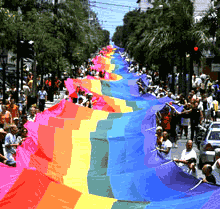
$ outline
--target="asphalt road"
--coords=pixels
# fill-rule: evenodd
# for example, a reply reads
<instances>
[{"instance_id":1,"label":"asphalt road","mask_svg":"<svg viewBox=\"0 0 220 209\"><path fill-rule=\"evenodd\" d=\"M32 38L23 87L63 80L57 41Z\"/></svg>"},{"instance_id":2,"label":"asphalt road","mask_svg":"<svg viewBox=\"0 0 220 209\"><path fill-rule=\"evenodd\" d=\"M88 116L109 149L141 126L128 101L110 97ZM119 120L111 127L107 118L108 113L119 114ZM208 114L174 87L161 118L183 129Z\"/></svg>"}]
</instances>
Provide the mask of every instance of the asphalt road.
<instances>
[{"instance_id":1,"label":"asphalt road","mask_svg":"<svg viewBox=\"0 0 220 209\"><path fill-rule=\"evenodd\" d=\"M54 96L54 102L47 101L45 104L45 110L55 105L61 101L64 97L66 89L64 88L61 92L60 90L60 94L59 98L58 98Z\"/></svg>"}]
</instances>

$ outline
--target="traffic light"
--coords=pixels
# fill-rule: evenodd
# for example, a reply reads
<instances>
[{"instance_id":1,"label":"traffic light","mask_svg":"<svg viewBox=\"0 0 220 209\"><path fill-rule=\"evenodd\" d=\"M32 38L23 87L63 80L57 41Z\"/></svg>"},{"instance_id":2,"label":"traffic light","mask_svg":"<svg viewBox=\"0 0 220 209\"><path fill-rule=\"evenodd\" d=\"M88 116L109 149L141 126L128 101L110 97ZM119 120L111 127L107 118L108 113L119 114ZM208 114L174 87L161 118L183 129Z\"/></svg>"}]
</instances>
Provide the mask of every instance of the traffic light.
<instances>
[{"instance_id":1,"label":"traffic light","mask_svg":"<svg viewBox=\"0 0 220 209\"><path fill-rule=\"evenodd\" d=\"M195 63L199 63L200 59L202 55L200 50L196 45L193 50L193 60L197 62Z\"/></svg>"},{"instance_id":2,"label":"traffic light","mask_svg":"<svg viewBox=\"0 0 220 209\"><path fill-rule=\"evenodd\" d=\"M35 54L34 50L34 46L33 42L29 41L21 41L21 53L20 53L22 58L27 58L34 59L34 54Z\"/></svg>"},{"instance_id":3,"label":"traffic light","mask_svg":"<svg viewBox=\"0 0 220 209\"><path fill-rule=\"evenodd\" d=\"M198 47L194 47L194 50L195 52L198 51Z\"/></svg>"}]
</instances>

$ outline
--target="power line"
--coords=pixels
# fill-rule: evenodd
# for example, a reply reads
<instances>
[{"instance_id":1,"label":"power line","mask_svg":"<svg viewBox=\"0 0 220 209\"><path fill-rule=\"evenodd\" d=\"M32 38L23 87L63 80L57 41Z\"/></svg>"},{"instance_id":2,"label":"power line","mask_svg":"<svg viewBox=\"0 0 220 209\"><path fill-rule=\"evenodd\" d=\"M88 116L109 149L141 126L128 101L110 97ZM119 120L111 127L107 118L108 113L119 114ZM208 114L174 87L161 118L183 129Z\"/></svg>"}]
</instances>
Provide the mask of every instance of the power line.
<instances>
[{"instance_id":1,"label":"power line","mask_svg":"<svg viewBox=\"0 0 220 209\"><path fill-rule=\"evenodd\" d=\"M92 7L94 7L108 10L115 12L117 12L117 9L113 9L115 10L109 8L105 8L94 5L89 5ZM123 12L128 12L125 10L124 9ZM122 10L120 10L121 12L122 12Z\"/></svg>"},{"instance_id":2,"label":"power line","mask_svg":"<svg viewBox=\"0 0 220 209\"><path fill-rule=\"evenodd\" d=\"M103 2L91 1L91 3L95 3L108 5L115 6L123 7L134 8L138 8L133 6L128 6L116 4L104 3Z\"/></svg>"}]
</instances>

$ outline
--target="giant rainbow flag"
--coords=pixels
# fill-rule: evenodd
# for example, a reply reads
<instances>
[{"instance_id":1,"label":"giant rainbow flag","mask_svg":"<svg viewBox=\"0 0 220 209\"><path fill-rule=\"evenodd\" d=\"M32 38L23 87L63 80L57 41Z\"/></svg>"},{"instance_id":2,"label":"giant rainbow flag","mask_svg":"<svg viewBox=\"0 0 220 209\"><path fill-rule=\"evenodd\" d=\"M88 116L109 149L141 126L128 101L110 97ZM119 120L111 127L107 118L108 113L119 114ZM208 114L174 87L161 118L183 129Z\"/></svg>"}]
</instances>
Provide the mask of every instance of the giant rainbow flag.
<instances>
[{"instance_id":1,"label":"giant rainbow flag","mask_svg":"<svg viewBox=\"0 0 220 209\"><path fill-rule=\"evenodd\" d=\"M70 94L75 92L75 88L79 83L86 92L92 92L96 101L93 109L78 106L65 100L37 115L35 122L25 123L28 130L28 138L17 150L16 160L18 164L16 168L0 164L1 179L0 184L0 209L7 209L18 208L25 209L45 209L49 208L56 209L124 209L165 208L220 208L220 187L204 183L199 184L199 180L184 172L172 161L164 160L157 151L152 151L155 147L155 134L156 122L155 113L163 108L166 102L171 102L169 98L157 99L150 95L139 96L138 89L135 83L138 78L135 74L127 74L128 65L119 55L120 48L108 46L104 56L97 58L96 63L107 71L112 79L89 79L79 80L69 79L65 82Z\"/></svg>"}]
</instances>

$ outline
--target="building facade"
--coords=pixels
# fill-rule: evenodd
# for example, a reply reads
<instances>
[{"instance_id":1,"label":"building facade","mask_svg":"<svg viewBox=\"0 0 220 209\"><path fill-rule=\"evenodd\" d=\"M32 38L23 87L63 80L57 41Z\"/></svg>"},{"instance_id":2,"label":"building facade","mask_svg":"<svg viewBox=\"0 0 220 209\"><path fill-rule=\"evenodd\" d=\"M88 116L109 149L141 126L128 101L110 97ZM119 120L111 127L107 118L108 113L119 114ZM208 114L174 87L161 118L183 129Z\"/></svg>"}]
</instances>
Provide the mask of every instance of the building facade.
<instances>
[{"instance_id":1,"label":"building facade","mask_svg":"<svg viewBox=\"0 0 220 209\"><path fill-rule=\"evenodd\" d=\"M142 12L144 12L148 9L153 8L153 6L154 5L150 4L154 2L154 0L139 0L136 2L139 6L139 10Z\"/></svg>"},{"instance_id":2,"label":"building facade","mask_svg":"<svg viewBox=\"0 0 220 209\"><path fill-rule=\"evenodd\" d=\"M204 13L204 11L208 10L208 8L212 5L214 5L214 1L208 0L195 0L194 5L194 19L195 23L199 22L201 20ZM155 1L153 0L137 0L136 4L137 3L139 7L139 9L142 13L143 12L147 11L147 9L153 8L153 4L151 4Z\"/></svg>"}]
</instances>

